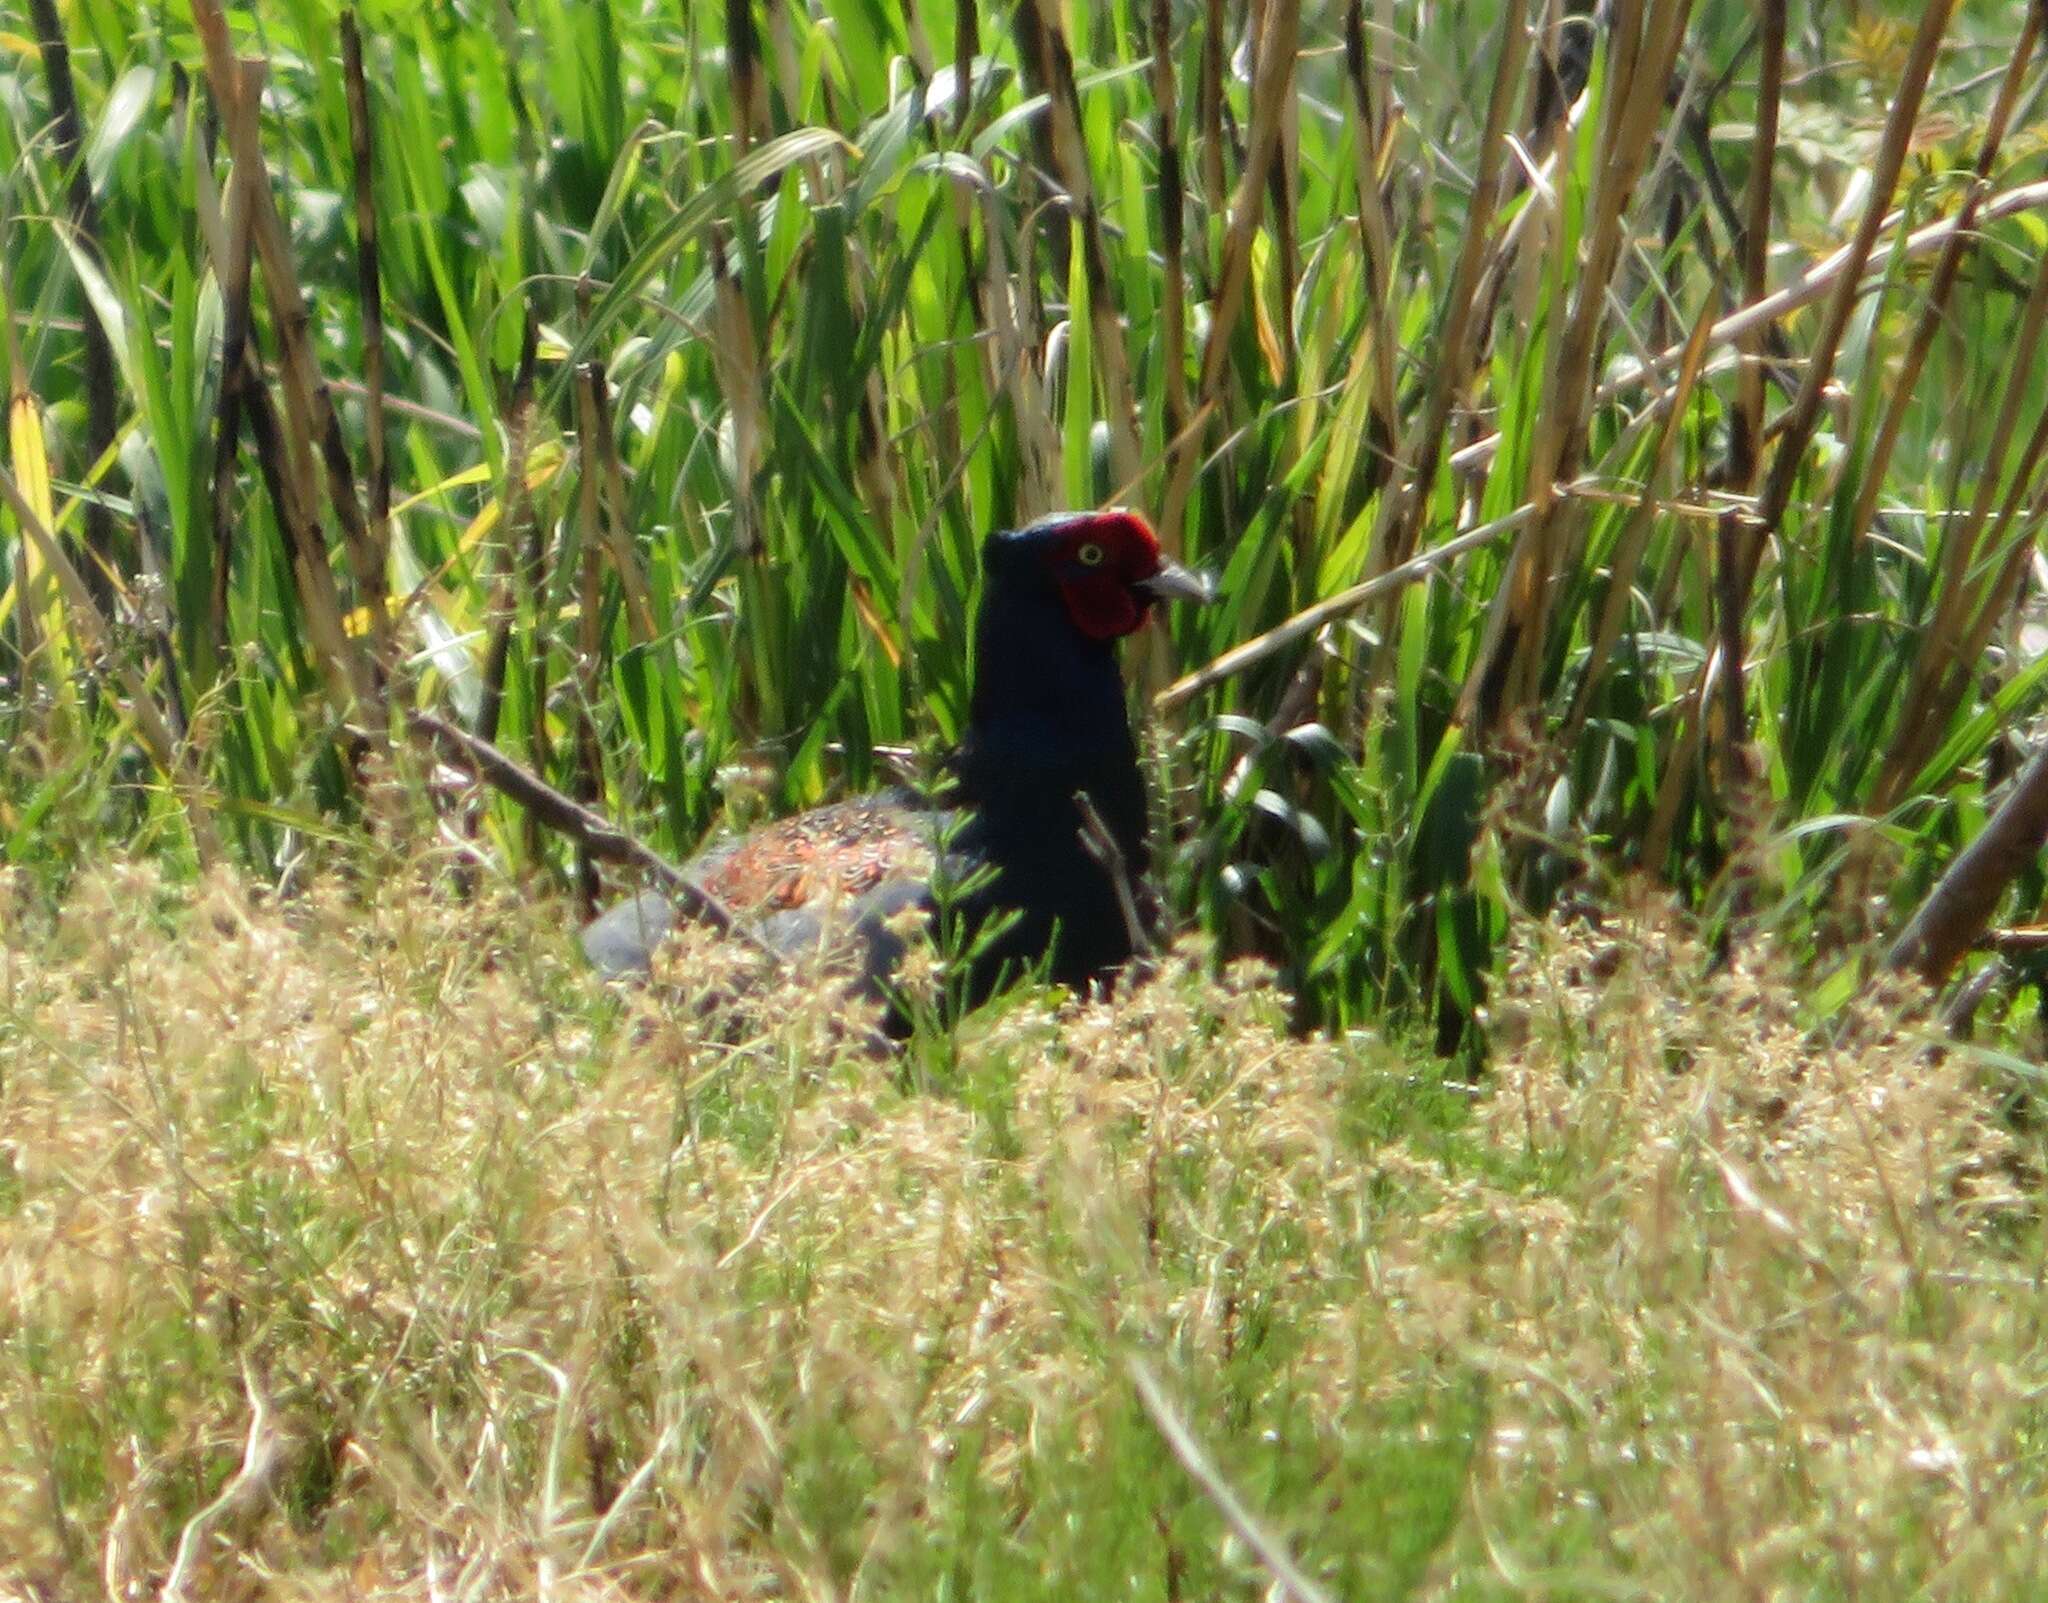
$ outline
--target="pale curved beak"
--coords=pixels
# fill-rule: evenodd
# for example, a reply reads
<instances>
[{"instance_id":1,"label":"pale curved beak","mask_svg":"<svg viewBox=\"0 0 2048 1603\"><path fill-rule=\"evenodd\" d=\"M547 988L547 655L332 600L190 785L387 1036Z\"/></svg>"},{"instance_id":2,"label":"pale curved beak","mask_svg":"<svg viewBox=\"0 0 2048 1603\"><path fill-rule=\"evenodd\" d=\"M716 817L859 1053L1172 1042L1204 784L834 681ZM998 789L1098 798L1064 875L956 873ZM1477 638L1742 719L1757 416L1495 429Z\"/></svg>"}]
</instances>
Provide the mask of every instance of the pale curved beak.
<instances>
[{"instance_id":1,"label":"pale curved beak","mask_svg":"<svg viewBox=\"0 0 2048 1603\"><path fill-rule=\"evenodd\" d=\"M1213 603L1217 598L1217 585L1209 574L1192 571L1168 559L1157 573L1133 583L1131 588L1157 600L1181 600L1204 604Z\"/></svg>"}]
</instances>

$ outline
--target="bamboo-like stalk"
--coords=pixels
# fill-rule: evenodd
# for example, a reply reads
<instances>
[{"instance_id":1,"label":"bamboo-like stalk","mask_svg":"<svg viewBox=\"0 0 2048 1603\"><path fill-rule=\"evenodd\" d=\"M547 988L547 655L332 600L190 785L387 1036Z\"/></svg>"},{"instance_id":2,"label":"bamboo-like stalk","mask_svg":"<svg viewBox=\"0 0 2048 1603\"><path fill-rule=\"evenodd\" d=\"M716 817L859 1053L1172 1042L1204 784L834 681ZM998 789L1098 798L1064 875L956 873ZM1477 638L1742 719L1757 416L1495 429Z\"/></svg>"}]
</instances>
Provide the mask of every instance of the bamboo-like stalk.
<instances>
[{"instance_id":1,"label":"bamboo-like stalk","mask_svg":"<svg viewBox=\"0 0 2048 1603\"><path fill-rule=\"evenodd\" d=\"M1279 147L1285 106L1291 97L1298 35L1298 8L1280 2L1268 6L1254 58L1251 135L1244 168L1231 202L1210 331L1203 347L1200 394L1205 401L1217 396L1230 344L1248 295L1253 241L1262 217L1269 169Z\"/></svg>"},{"instance_id":2,"label":"bamboo-like stalk","mask_svg":"<svg viewBox=\"0 0 2048 1603\"><path fill-rule=\"evenodd\" d=\"M250 300L253 247L243 186L231 183L224 210L203 140L192 140L190 154L199 219L222 302L221 383L216 407L213 469L207 506L213 567L203 648L213 654L213 662L202 662L199 677L207 681L230 647L227 614L234 555L235 504L238 493L236 471L247 384L263 382L250 355Z\"/></svg>"},{"instance_id":3,"label":"bamboo-like stalk","mask_svg":"<svg viewBox=\"0 0 2048 1603\"><path fill-rule=\"evenodd\" d=\"M1441 461L1451 409L1464 389L1474 357L1473 327L1479 290L1507 159L1506 137L1520 92L1529 41L1526 19L1527 0L1507 0L1502 16L1501 41L1457 263L1445 300L1436 348L1422 405L1399 454L1409 473L1406 482L1384 494L1373 539L1373 572L1389 571L1408 560L1419 538L1422 518Z\"/></svg>"},{"instance_id":4,"label":"bamboo-like stalk","mask_svg":"<svg viewBox=\"0 0 2048 1603\"><path fill-rule=\"evenodd\" d=\"M1766 544L1781 523L1821 414L1822 403L1857 296L1858 281L1886 220L1922 102L1955 0L1927 0L1899 84L1895 91L1872 174L1870 197L1849 248L1849 262L1823 315L1822 325L1808 358L1802 385L1786 416L1753 521L1746 530L1737 577L1739 598L1745 603Z\"/></svg>"},{"instance_id":5,"label":"bamboo-like stalk","mask_svg":"<svg viewBox=\"0 0 2048 1603\"><path fill-rule=\"evenodd\" d=\"M261 266L279 345L286 432L293 475L309 488L308 504L318 499L317 483L324 476L327 498L341 526L346 549L359 584L369 591L377 585L375 555L338 419L311 347L310 318L290 255L288 234L270 187L261 148L258 121L263 64L257 58L237 64L219 0L191 0L216 101L224 108L238 183L245 184L256 257ZM367 706L378 703L378 670L361 652L352 649L345 655L355 693ZM377 661L387 665L396 660L388 611L380 606L370 616ZM325 565L324 543L314 538L302 553L308 562Z\"/></svg>"},{"instance_id":6,"label":"bamboo-like stalk","mask_svg":"<svg viewBox=\"0 0 2048 1603\"><path fill-rule=\"evenodd\" d=\"M1352 92L1354 184L1357 198L1362 267L1365 275L1372 361L1368 483L1377 486L1387 478L1398 430L1395 380L1398 355L1391 317L1391 290L1394 254L1393 231L1381 185L1380 116L1374 93L1374 71L1362 0L1351 0L1345 15L1346 74Z\"/></svg>"},{"instance_id":7,"label":"bamboo-like stalk","mask_svg":"<svg viewBox=\"0 0 2048 1603\"><path fill-rule=\"evenodd\" d=\"M252 327L250 301L253 272L252 186L239 163L223 208L202 150L194 150L194 172L201 229L224 298L224 322L223 404L217 415L211 509L214 521L215 588L210 622L225 650L227 584L231 568L238 424L246 418L250 444L290 564L307 636L330 706L337 715L346 715L361 692L359 655L346 634L341 606L303 462L296 463L261 370ZM222 106L228 122L260 96L264 73L260 62L230 62L235 95Z\"/></svg>"},{"instance_id":8,"label":"bamboo-like stalk","mask_svg":"<svg viewBox=\"0 0 2048 1603\"><path fill-rule=\"evenodd\" d=\"M1049 79L1051 142L1058 176L1079 229L1096 361L1102 382L1102 401L1109 433L1112 480L1119 484L1134 482L1141 471L1134 392L1124 334L1108 263L1108 253L1084 138L1073 59L1053 0L1026 0L1038 10ZM1170 553L1179 551L1180 534L1176 525L1166 524L1159 532Z\"/></svg>"},{"instance_id":9,"label":"bamboo-like stalk","mask_svg":"<svg viewBox=\"0 0 2048 1603\"><path fill-rule=\"evenodd\" d=\"M1767 294L1767 267L1786 40L1786 0L1761 0L1759 82L1740 244L1744 306L1761 304ZM1741 515L1733 506L1721 516L1716 532L1716 612L1719 646L1727 670L1722 677L1721 724L1725 765L1732 776L1738 769L1745 731L1745 701L1743 689L1743 530ZM1738 368L1736 403L1731 423L1727 489L1740 496L1750 493L1761 452L1764 403L1763 328L1746 333L1737 343L1742 360Z\"/></svg>"},{"instance_id":10,"label":"bamboo-like stalk","mask_svg":"<svg viewBox=\"0 0 2048 1603\"><path fill-rule=\"evenodd\" d=\"M68 45L55 0L27 0L52 111L52 128L59 158L68 173L68 208L77 246L96 264L105 264L98 204L84 157L84 132L71 71ZM87 409L85 459L96 462L113 447L118 418L116 371L111 342L96 313L89 309L80 322ZM112 588L104 573L114 571L116 560L113 519L103 500L94 496L85 506L87 548L95 559L85 570L89 589L101 606L111 604Z\"/></svg>"},{"instance_id":11,"label":"bamboo-like stalk","mask_svg":"<svg viewBox=\"0 0 2048 1603\"><path fill-rule=\"evenodd\" d=\"M1020 0L1011 10L1011 33L1024 84L1033 95L1045 95L1049 103L1055 97L1050 50L1043 15L1036 0ZM1032 118L1031 133L1035 172L1042 188L1050 192L1057 181L1059 160L1055 145L1054 123L1049 115ZM1064 219L1034 208L1033 217L1052 253L1054 279L1064 284L1067 280L1071 230Z\"/></svg>"},{"instance_id":12,"label":"bamboo-like stalk","mask_svg":"<svg viewBox=\"0 0 2048 1603\"><path fill-rule=\"evenodd\" d=\"M1460 704L1460 718L1492 726L1536 699L1545 653L1553 571L1563 535L1559 519L1570 504L1555 497L1555 485L1576 475L1591 414L1593 362L1607 314L1607 295L1625 243L1629 201L1651 150L1672 69L1692 8L1692 0L1650 0L1649 10L1625 0L1615 7L1609 46L1611 63L1600 131L1600 150L1577 283L1564 334L1551 349L1523 499L1538 510L1517 543Z\"/></svg>"},{"instance_id":13,"label":"bamboo-like stalk","mask_svg":"<svg viewBox=\"0 0 2048 1603\"><path fill-rule=\"evenodd\" d=\"M1253 241L1262 213L1267 171L1279 146L1283 105L1292 96L1299 8L1287 2L1268 6L1255 60L1252 134L1246 162L1233 198L1218 282L1213 296L1210 324L1203 349L1197 405L1212 408L1220 399L1228 351L1247 298ZM1180 542L1187 503L1201 456L1202 436L1196 431L1177 440L1169 453L1161 520L1162 533L1169 542Z\"/></svg>"},{"instance_id":14,"label":"bamboo-like stalk","mask_svg":"<svg viewBox=\"0 0 2048 1603\"><path fill-rule=\"evenodd\" d=\"M1299 96L1292 92L1291 79L1281 101L1279 135L1266 178L1277 281L1272 303L1278 322L1273 378L1277 384L1294 365L1298 354L1299 333L1294 324L1295 302L1301 275L1300 246L1298 238ZM1287 4L1290 0L1265 0L1269 4ZM1257 34L1263 41L1266 31L1261 25ZM1299 20L1294 31L1299 38Z\"/></svg>"},{"instance_id":15,"label":"bamboo-like stalk","mask_svg":"<svg viewBox=\"0 0 2048 1603\"><path fill-rule=\"evenodd\" d=\"M624 475L614 436L606 370L601 362L587 364L590 426L594 428L594 447L600 471L604 515L601 526L607 550L618 575L626 609L628 625L636 644L649 644L658 632L648 579L629 533Z\"/></svg>"},{"instance_id":16,"label":"bamboo-like stalk","mask_svg":"<svg viewBox=\"0 0 2048 1603\"><path fill-rule=\"evenodd\" d=\"M1158 201L1160 214L1163 279L1159 317L1165 405L1163 437L1170 440L1178 436L1188 417L1186 366L1186 278L1184 261L1186 202L1181 145L1178 128L1178 100L1172 44L1172 0L1153 0L1150 9L1154 104L1154 125L1159 164Z\"/></svg>"},{"instance_id":17,"label":"bamboo-like stalk","mask_svg":"<svg viewBox=\"0 0 2048 1603\"><path fill-rule=\"evenodd\" d=\"M754 24L751 0L725 0L727 66L731 81L735 113L733 121L737 145L736 156L744 156L753 144L766 137L769 125L765 77L762 72L759 38Z\"/></svg>"},{"instance_id":18,"label":"bamboo-like stalk","mask_svg":"<svg viewBox=\"0 0 2048 1603\"><path fill-rule=\"evenodd\" d=\"M1224 0L1207 0L1197 98L1197 122L1202 134L1201 175L1206 218L1222 218L1227 200L1223 90L1226 21Z\"/></svg>"},{"instance_id":19,"label":"bamboo-like stalk","mask_svg":"<svg viewBox=\"0 0 2048 1603\"><path fill-rule=\"evenodd\" d=\"M384 397L385 381L385 346L377 221L374 194L374 146L360 35L354 9L346 9L340 18L346 97L349 116L357 238L358 285L363 345L365 405L365 472L368 483L368 546L366 604L381 613L387 605L390 530L389 525L391 482L387 456Z\"/></svg>"},{"instance_id":20,"label":"bamboo-like stalk","mask_svg":"<svg viewBox=\"0 0 2048 1603\"><path fill-rule=\"evenodd\" d=\"M976 0L955 0L955 89L954 128L956 133L965 129L971 109L970 88L973 62L980 49L979 15Z\"/></svg>"}]
</instances>

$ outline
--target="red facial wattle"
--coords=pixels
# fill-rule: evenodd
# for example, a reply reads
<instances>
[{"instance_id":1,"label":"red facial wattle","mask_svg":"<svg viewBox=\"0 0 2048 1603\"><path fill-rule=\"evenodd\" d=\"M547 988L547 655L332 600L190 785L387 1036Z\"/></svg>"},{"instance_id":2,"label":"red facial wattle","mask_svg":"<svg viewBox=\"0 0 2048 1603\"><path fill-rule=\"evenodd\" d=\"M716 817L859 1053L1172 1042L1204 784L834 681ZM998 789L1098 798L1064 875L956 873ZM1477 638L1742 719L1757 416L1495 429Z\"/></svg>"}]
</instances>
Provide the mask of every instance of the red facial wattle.
<instances>
[{"instance_id":1,"label":"red facial wattle","mask_svg":"<svg viewBox=\"0 0 2048 1603\"><path fill-rule=\"evenodd\" d=\"M1148 615L1149 605L1141 603L1121 580L1111 575L1060 581L1060 590L1071 620L1080 632L1092 639L1106 641L1127 635L1142 627Z\"/></svg>"},{"instance_id":2,"label":"red facial wattle","mask_svg":"<svg viewBox=\"0 0 2048 1603\"><path fill-rule=\"evenodd\" d=\"M1144 520L1131 513L1111 513L1076 521L1055 559L1060 593L1076 629L1091 639L1106 641L1129 635L1144 625L1149 617L1152 597L1132 587L1157 574L1163 565L1158 540Z\"/></svg>"}]
</instances>

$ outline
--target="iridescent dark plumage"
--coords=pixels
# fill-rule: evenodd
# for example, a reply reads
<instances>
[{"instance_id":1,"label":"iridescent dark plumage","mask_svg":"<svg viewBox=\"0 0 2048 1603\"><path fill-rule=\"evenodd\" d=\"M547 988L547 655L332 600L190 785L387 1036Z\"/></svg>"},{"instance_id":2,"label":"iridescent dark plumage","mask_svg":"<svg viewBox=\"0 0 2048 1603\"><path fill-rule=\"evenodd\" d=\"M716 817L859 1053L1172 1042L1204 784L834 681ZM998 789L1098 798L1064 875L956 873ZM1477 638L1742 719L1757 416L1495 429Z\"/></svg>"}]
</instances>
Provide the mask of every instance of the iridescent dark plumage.
<instances>
[{"instance_id":1,"label":"iridescent dark plumage","mask_svg":"<svg viewBox=\"0 0 2048 1603\"><path fill-rule=\"evenodd\" d=\"M1077 791L1089 796L1135 881L1148 867L1145 794L1116 655L1116 641L1144 624L1155 601L1168 597L1208 599L1205 586L1163 558L1151 530L1132 514L1112 513L1054 517L986 540L968 729L949 766L953 782L943 812L897 790L799 814L707 851L689 866L693 878L771 946L789 955L848 947L869 987L884 983L902 951L897 914L910 905L929 909L939 868L968 888L957 903L967 930L996 929L977 955L968 991L984 996L1003 978L1042 965L1054 981L1080 987L1132 956L1130 925L1111 875L1082 843ZM675 919L667 900L648 892L613 909L586 929L583 943L595 966L610 974L644 967Z\"/></svg>"}]
</instances>

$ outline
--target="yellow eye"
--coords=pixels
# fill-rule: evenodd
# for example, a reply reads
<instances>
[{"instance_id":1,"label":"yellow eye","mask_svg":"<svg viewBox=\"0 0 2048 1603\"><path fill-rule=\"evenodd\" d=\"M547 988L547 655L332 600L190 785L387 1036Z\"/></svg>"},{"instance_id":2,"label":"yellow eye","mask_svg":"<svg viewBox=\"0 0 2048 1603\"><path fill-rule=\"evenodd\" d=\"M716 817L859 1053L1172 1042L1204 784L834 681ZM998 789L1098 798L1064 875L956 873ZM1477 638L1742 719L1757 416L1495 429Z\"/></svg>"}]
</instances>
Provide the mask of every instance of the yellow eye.
<instances>
[{"instance_id":1,"label":"yellow eye","mask_svg":"<svg viewBox=\"0 0 2048 1603\"><path fill-rule=\"evenodd\" d=\"M1075 553L1077 560L1084 565L1091 567L1099 566L1105 559L1104 547L1092 542L1081 545Z\"/></svg>"}]
</instances>

